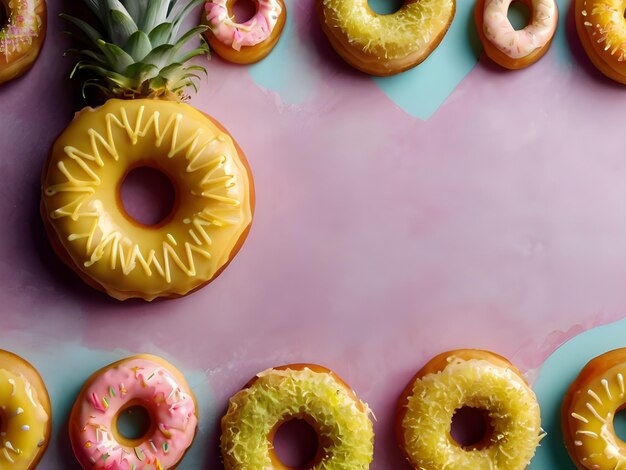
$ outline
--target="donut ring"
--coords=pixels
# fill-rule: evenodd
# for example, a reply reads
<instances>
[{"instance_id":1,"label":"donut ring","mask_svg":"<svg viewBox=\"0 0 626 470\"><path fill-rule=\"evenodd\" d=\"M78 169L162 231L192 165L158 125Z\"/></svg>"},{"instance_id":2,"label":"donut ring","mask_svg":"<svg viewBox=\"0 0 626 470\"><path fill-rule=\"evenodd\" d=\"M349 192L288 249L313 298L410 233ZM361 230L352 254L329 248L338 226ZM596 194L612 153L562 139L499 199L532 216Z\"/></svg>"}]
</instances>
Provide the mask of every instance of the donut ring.
<instances>
[{"instance_id":1,"label":"donut ring","mask_svg":"<svg viewBox=\"0 0 626 470\"><path fill-rule=\"evenodd\" d=\"M387 76L396 74L411 68L424 61L439 44L447 32L455 13L455 0L405 0L404 4L396 13L384 15L378 14L369 7L367 0L317 0L318 12L321 22L322 28L336 52L351 66L365 73L378 76Z\"/></svg>"},{"instance_id":2,"label":"donut ring","mask_svg":"<svg viewBox=\"0 0 626 470\"><path fill-rule=\"evenodd\" d=\"M401 451L413 467L423 470L458 469L492 469L523 470L528 465L542 436L540 425L540 411L534 394L520 374L507 359L490 352L470 349L446 352L431 359L414 377L403 392L398 402L396 432ZM451 422L456 410L465 407L478 408L486 411L490 421L490 428L481 441L465 448L450 436Z\"/></svg>"},{"instance_id":3,"label":"donut ring","mask_svg":"<svg viewBox=\"0 0 626 470\"><path fill-rule=\"evenodd\" d=\"M624 7L622 2L618 0L575 0L575 20L577 33L586 53L595 67L608 77L620 83L626 84L626 21L624 17Z\"/></svg>"},{"instance_id":4,"label":"donut ring","mask_svg":"<svg viewBox=\"0 0 626 470\"><path fill-rule=\"evenodd\" d=\"M44 223L55 251L86 283L120 300L135 297L151 300L159 296L174 297L181 296L201 287L217 276L235 255L245 239L251 224L254 204L254 188L245 157L231 137L218 123L186 104L151 99L126 101L112 99L99 108L82 111L54 143L43 173L41 210ZM158 225L144 226L126 214L119 195L120 187L129 171L140 166L154 167L169 177L176 190L176 201L172 214Z\"/></svg>"},{"instance_id":5,"label":"donut ring","mask_svg":"<svg viewBox=\"0 0 626 470\"><path fill-rule=\"evenodd\" d=\"M34 469L43 455L48 445L51 428L51 414L50 401L47 390L43 381L34 367L22 358L8 351L0 350L0 398L2 430L0 434L0 468Z\"/></svg>"},{"instance_id":6,"label":"donut ring","mask_svg":"<svg viewBox=\"0 0 626 470\"><path fill-rule=\"evenodd\" d=\"M69 431L72 448L77 459L85 470L98 468L103 469L172 469L181 460L194 439L197 426L197 406L195 398L184 377L174 366L159 357L150 355L138 355L121 360L99 370L87 380L73 406L69 420ZM150 417L149 428L145 436L133 439L122 436L117 427L117 419L125 410L136 406L144 407Z\"/></svg>"},{"instance_id":7,"label":"donut ring","mask_svg":"<svg viewBox=\"0 0 626 470\"><path fill-rule=\"evenodd\" d=\"M265 468L286 469L274 452L272 443L276 432L283 423L292 419L304 419L317 432L320 444L316 456L305 468L310 469L343 468L358 469L368 469L373 457L373 426L369 417L370 411L366 404L360 401L346 383L326 368L311 364L294 364L266 370L260 373L230 399L228 411L221 421L221 449L226 470L235 469L258 469Z\"/></svg>"},{"instance_id":8,"label":"donut ring","mask_svg":"<svg viewBox=\"0 0 626 470\"><path fill-rule=\"evenodd\" d=\"M247 21L240 24L235 22L232 7L237 0L210 0L205 3L205 9L203 15L203 21L209 28L204 34L210 46L220 57L231 62L241 64L251 64L259 61L268 55L276 44L282 32L286 19L286 10L283 0L253 0L256 6L255 14Z\"/></svg>"},{"instance_id":9,"label":"donut ring","mask_svg":"<svg viewBox=\"0 0 626 470\"><path fill-rule=\"evenodd\" d=\"M624 380L626 376L626 347L605 353L587 363L565 394L562 406L562 428L566 447L570 456L575 463L578 469L612 469L623 468L626 464L626 443L616 436L613 424L613 419L616 413L626 406L626 396Z\"/></svg>"},{"instance_id":10,"label":"donut ring","mask_svg":"<svg viewBox=\"0 0 626 470\"><path fill-rule=\"evenodd\" d=\"M507 16L509 7L514 0L478 0L475 9L475 20L481 41L488 57L501 66L512 70L524 68L534 63L542 57L548 50L557 27L558 19L558 10L555 0L521 0L530 9L531 21L526 27L518 31L512 26Z\"/></svg>"},{"instance_id":11,"label":"donut ring","mask_svg":"<svg viewBox=\"0 0 626 470\"><path fill-rule=\"evenodd\" d=\"M0 22L0 84L23 75L31 68L39 54L46 35L46 5L45 0L0 0L0 8L6 9L7 21L3 26Z\"/></svg>"}]
</instances>

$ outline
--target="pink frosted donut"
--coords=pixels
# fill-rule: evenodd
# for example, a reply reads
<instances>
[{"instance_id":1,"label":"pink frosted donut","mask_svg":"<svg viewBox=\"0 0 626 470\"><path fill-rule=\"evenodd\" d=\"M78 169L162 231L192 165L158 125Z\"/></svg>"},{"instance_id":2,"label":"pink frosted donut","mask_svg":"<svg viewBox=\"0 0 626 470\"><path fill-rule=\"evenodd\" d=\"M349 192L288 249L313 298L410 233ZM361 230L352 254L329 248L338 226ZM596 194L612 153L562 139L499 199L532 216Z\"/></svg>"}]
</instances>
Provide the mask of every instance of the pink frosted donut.
<instances>
[{"instance_id":1,"label":"pink frosted donut","mask_svg":"<svg viewBox=\"0 0 626 470\"><path fill-rule=\"evenodd\" d=\"M558 17L558 12L555 0L522 0L529 8L531 17L530 22L526 27L520 30L515 30L507 16L509 7L514 0L478 0L476 7L476 20L479 34L487 55L493 60L506 68L517 69L530 65L540 58L547 50L557 27Z\"/></svg>"},{"instance_id":2,"label":"pink frosted donut","mask_svg":"<svg viewBox=\"0 0 626 470\"><path fill-rule=\"evenodd\" d=\"M70 438L75 455L84 469L123 470L169 469L175 467L193 441L197 425L196 404L195 399L182 374L166 361L155 356L141 355L121 360L96 372L88 379L73 406L69 423ZM143 407L150 417L147 431L144 436L134 439L123 436L116 427L118 418L126 409L137 406Z\"/></svg>"},{"instance_id":3,"label":"pink frosted donut","mask_svg":"<svg viewBox=\"0 0 626 470\"><path fill-rule=\"evenodd\" d=\"M256 7L254 15L248 20L243 23L237 23L231 8L235 0L209 0L205 5L203 21L209 28L205 35L212 49L225 59L237 63L250 63L258 61L269 53L276 43L284 25L286 16L283 0L253 0Z\"/></svg>"}]
</instances>

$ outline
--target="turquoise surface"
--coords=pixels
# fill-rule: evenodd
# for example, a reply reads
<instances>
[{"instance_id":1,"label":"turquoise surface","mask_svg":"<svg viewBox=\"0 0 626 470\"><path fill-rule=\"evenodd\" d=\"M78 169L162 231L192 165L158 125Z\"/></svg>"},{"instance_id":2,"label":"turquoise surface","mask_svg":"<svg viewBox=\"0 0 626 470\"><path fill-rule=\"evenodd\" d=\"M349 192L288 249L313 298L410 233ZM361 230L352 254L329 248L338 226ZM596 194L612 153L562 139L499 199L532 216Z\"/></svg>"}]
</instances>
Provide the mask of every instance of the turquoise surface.
<instances>
[{"instance_id":1,"label":"turquoise surface","mask_svg":"<svg viewBox=\"0 0 626 470\"><path fill-rule=\"evenodd\" d=\"M270 55L260 62L249 67L250 73L254 81L262 87L276 91L287 104L299 104L313 97L318 75L311 58L311 52L300 39L296 31L294 23L294 15L290 11L291 2L286 0L287 10L287 19L280 39Z\"/></svg>"},{"instance_id":2,"label":"turquoise surface","mask_svg":"<svg viewBox=\"0 0 626 470\"><path fill-rule=\"evenodd\" d=\"M457 0L457 10L452 25L441 43L424 62L415 68L391 77L371 77L372 81L397 105L410 115L426 120L436 111L477 63L482 50L474 22L474 2ZM250 67L250 74L257 84L277 92L285 103L295 106L314 97L316 84L322 79L314 61L311 42L303 40L298 33L293 14L289 14L282 37L273 52L263 61ZM566 32L565 20L569 5L569 0L557 0L560 14L559 26L553 40L552 51L558 61L566 65L571 65L571 55ZM381 0L370 0L371 7L381 13L392 13L397 5L397 1ZM508 14L512 24L519 28L524 25L527 14L524 10L513 6ZM288 11L292 10L293 1L286 0Z\"/></svg>"},{"instance_id":3,"label":"turquoise surface","mask_svg":"<svg viewBox=\"0 0 626 470\"><path fill-rule=\"evenodd\" d=\"M446 99L476 64L482 48L474 23L474 2L464 1L458 1L456 14L448 32L440 44L430 56L420 65L403 73L390 77L373 77L374 82L388 97L409 114L422 119L427 119L444 103Z\"/></svg>"},{"instance_id":4,"label":"turquoise surface","mask_svg":"<svg viewBox=\"0 0 626 470\"><path fill-rule=\"evenodd\" d=\"M457 11L450 29L439 46L426 61L416 68L392 77L371 77L373 81L387 96L408 113L425 120L432 115L476 64L481 50L480 42L474 26L472 2L457 2ZM250 67L250 73L256 83L266 88L276 91L287 104L299 104L314 96L316 82L320 79L319 72L315 67L315 62L311 60L311 44L302 41L297 32L293 14L288 13L293 2L287 1L288 14L287 20L282 36L274 50L266 59ZM374 8L380 11L391 11L396 3L383 0L370 0Z\"/></svg>"},{"instance_id":5,"label":"turquoise surface","mask_svg":"<svg viewBox=\"0 0 626 470\"><path fill-rule=\"evenodd\" d=\"M541 368L539 376L533 387L538 397L542 415L542 426L547 433L530 466L529 470L546 470L551 469L572 470L576 468L570 460L564 447L560 424L560 411L561 401L569 385L588 361L597 356L610 350L626 346L626 319L612 324L595 328L580 334L564 344L547 359ZM615 421L618 435L626 435L626 422L622 413Z\"/></svg>"}]
</instances>

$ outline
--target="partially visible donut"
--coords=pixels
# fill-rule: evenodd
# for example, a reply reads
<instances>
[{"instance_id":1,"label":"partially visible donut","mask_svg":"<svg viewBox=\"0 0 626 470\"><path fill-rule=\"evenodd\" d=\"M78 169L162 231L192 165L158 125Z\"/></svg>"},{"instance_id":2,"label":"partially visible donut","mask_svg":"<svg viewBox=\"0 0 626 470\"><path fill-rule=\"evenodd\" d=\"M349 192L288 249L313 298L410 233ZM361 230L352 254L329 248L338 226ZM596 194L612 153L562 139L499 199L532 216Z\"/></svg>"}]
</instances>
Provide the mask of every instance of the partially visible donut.
<instances>
[{"instance_id":1,"label":"partially visible donut","mask_svg":"<svg viewBox=\"0 0 626 470\"><path fill-rule=\"evenodd\" d=\"M540 427L540 411L535 395L517 369L507 359L487 351L467 349L447 352L434 357L411 380L398 401L396 432L401 450L414 468L422 470L462 470L473 469L522 470L527 467L543 434ZM455 441L450 434L452 419L456 411L464 407L477 408L484 411L489 423L487 431L480 441L469 446L464 446Z\"/></svg>"},{"instance_id":2,"label":"partially visible donut","mask_svg":"<svg viewBox=\"0 0 626 470\"><path fill-rule=\"evenodd\" d=\"M231 398L228 410L221 422L221 447L225 468L229 470L273 468L278 469L287 469L274 452L273 443L275 433L282 424L293 419L302 419L309 423L318 435L319 446L313 461L306 465L306 469L368 469L373 457L373 427L367 405L359 400L349 386L327 368L311 364L294 364L267 370L258 374L240 391Z\"/></svg>"},{"instance_id":3,"label":"partially visible donut","mask_svg":"<svg viewBox=\"0 0 626 470\"><path fill-rule=\"evenodd\" d=\"M0 0L0 8L6 8L7 20L0 30L0 84L23 75L30 69L38 56L44 41L46 33L46 0Z\"/></svg>"},{"instance_id":4,"label":"partially visible donut","mask_svg":"<svg viewBox=\"0 0 626 470\"><path fill-rule=\"evenodd\" d=\"M48 445L51 428L51 415L50 400L44 382L34 367L19 356L0 349L0 431L0 468L27 470L34 469L43 455Z\"/></svg>"},{"instance_id":5,"label":"partially visible donut","mask_svg":"<svg viewBox=\"0 0 626 470\"><path fill-rule=\"evenodd\" d=\"M243 23L239 23L235 20L232 8L236 0L210 0L205 3L202 21L210 28L206 31L205 36L212 50L224 59L234 63L243 64L251 64L259 61L268 55L277 43L286 21L286 10L283 0L253 0L256 8L253 16Z\"/></svg>"},{"instance_id":6,"label":"partially visible donut","mask_svg":"<svg viewBox=\"0 0 626 470\"><path fill-rule=\"evenodd\" d=\"M336 52L349 64L360 71L377 76L393 75L414 67L426 59L440 43L447 31L454 17L456 6L455 0L406 0L401 8L394 13L384 15L376 13L370 8L367 0L316 0L322 28Z\"/></svg>"},{"instance_id":7,"label":"partially visible donut","mask_svg":"<svg viewBox=\"0 0 626 470\"><path fill-rule=\"evenodd\" d=\"M615 434L613 420L617 412L626 407L626 347L602 354L588 362L567 390L562 403L562 430L567 450L578 469L604 470L626 468L626 443Z\"/></svg>"},{"instance_id":8,"label":"partially visible donut","mask_svg":"<svg viewBox=\"0 0 626 470\"><path fill-rule=\"evenodd\" d=\"M624 3L620 0L575 0L575 21L577 33L584 49L591 61L605 76L626 85L626 22L624 18Z\"/></svg>"}]
</instances>

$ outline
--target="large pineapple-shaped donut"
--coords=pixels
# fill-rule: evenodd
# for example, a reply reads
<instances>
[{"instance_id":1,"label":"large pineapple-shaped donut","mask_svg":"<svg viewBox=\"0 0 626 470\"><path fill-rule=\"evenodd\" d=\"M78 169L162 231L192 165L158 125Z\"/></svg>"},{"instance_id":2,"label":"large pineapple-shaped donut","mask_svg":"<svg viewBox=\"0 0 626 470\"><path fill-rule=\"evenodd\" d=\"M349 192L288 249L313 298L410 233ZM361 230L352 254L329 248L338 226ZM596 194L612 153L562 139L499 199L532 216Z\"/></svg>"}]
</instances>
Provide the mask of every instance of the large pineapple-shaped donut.
<instances>
[{"instance_id":1,"label":"large pineapple-shaped donut","mask_svg":"<svg viewBox=\"0 0 626 470\"><path fill-rule=\"evenodd\" d=\"M136 296L145 299L182 296L204 285L220 273L240 248L251 225L254 201L252 180L244 155L234 140L216 121L188 105L175 101L184 99L186 87L193 85L200 67L186 64L189 59L207 52L206 46L191 48L183 46L206 30L204 25L181 31L185 16L203 1L152 0L148 2L97 0L84 0L105 29L99 32L86 21L65 15L81 32L81 39L93 42L92 49L82 49L76 68L94 74L84 85L95 87L99 95L110 99L97 109L88 108L79 113L54 144L43 173L41 212L54 250L85 282L121 300ZM155 168L168 176L176 190L176 200L171 214L156 226L142 225L127 214L121 202L120 187L129 171L141 166Z\"/></svg>"}]
</instances>

